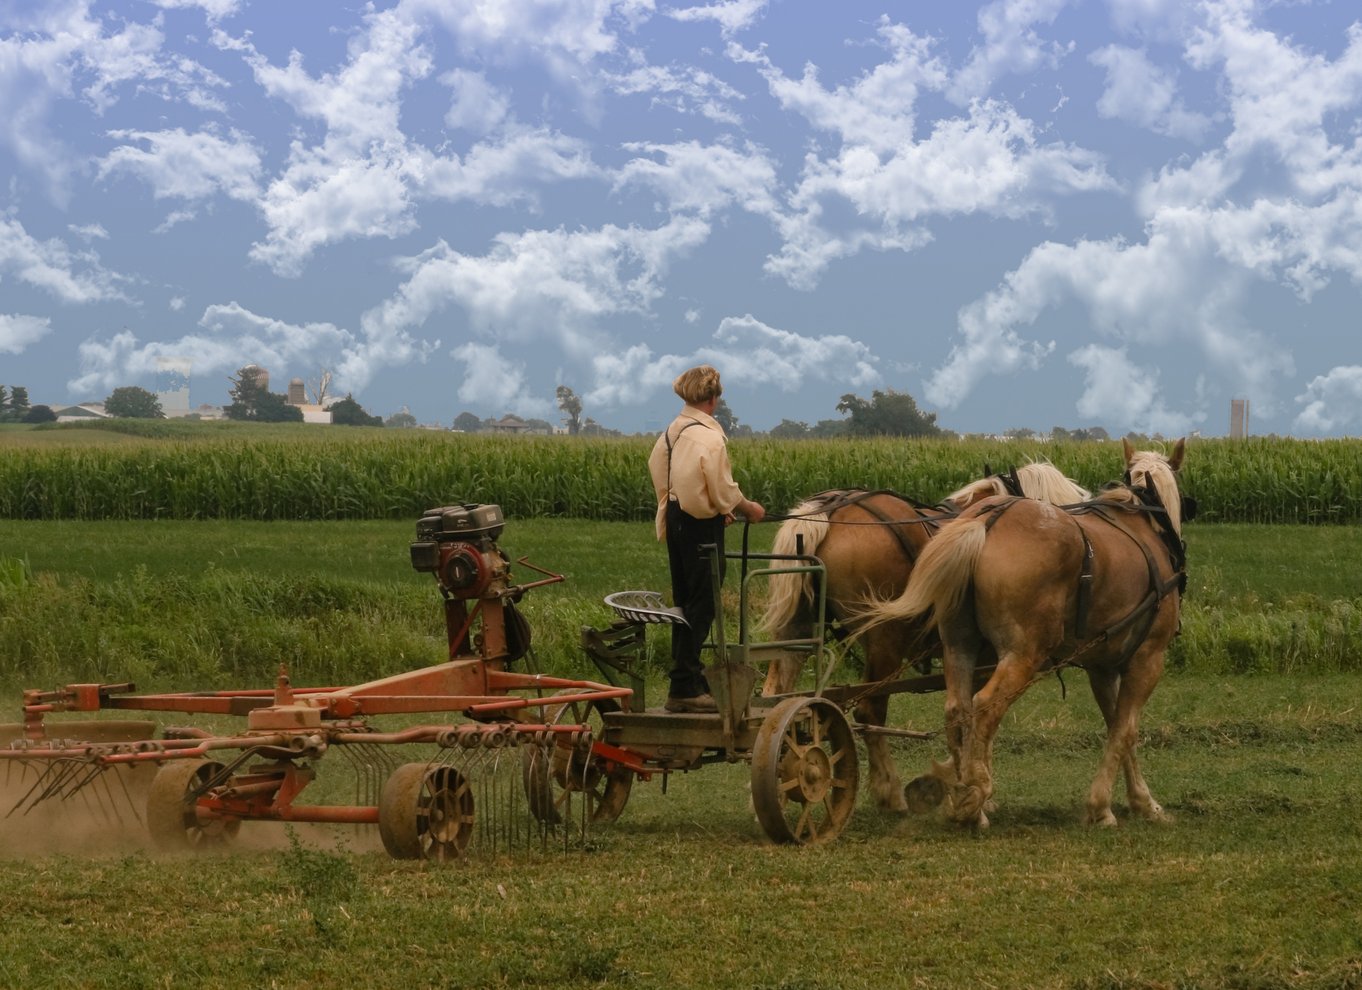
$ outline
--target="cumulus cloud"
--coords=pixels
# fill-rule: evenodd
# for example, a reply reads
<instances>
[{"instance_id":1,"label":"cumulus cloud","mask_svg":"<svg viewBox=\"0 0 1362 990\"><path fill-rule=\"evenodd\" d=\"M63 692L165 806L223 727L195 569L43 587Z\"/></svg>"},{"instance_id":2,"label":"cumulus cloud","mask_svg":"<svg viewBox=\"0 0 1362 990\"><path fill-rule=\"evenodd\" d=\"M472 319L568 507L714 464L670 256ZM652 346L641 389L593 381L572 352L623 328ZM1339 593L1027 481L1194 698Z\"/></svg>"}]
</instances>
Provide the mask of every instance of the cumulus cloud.
<instances>
[{"instance_id":1,"label":"cumulus cloud","mask_svg":"<svg viewBox=\"0 0 1362 990\"><path fill-rule=\"evenodd\" d=\"M1303 407L1294 420L1293 429L1310 434L1327 434L1342 431L1356 432L1362 425L1362 366L1350 365L1336 367L1310 381L1304 392L1294 400Z\"/></svg>"},{"instance_id":2,"label":"cumulus cloud","mask_svg":"<svg viewBox=\"0 0 1362 990\"><path fill-rule=\"evenodd\" d=\"M719 0L719 2L689 7L666 9L662 12L671 19L690 22L713 21L718 24L724 36L729 36L744 30L756 22L768 5L768 0Z\"/></svg>"},{"instance_id":3,"label":"cumulus cloud","mask_svg":"<svg viewBox=\"0 0 1362 990\"><path fill-rule=\"evenodd\" d=\"M736 107L745 97L741 92L712 73L693 66L642 65L623 72L604 72L601 77L604 84L616 95L648 94L651 99L651 106L666 108L683 115L695 114L719 124L740 125L742 118Z\"/></svg>"},{"instance_id":4,"label":"cumulus cloud","mask_svg":"<svg viewBox=\"0 0 1362 990\"><path fill-rule=\"evenodd\" d=\"M76 252L57 239L41 241L31 236L18 220L0 217L0 278L8 276L36 288L65 303L83 304L112 300L129 301L121 287L122 277L102 267L97 254L90 251Z\"/></svg>"},{"instance_id":5,"label":"cumulus cloud","mask_svg":"<svg viewBox=\"0 0 1362 990\"><path fill-rule=\"evenodd\" d=\"M640 403L669 388L676 375L697 363L710 363L722 368L725 382L748 387L773 387L786 392L796 392L812 382L830 382L853 388L870 388L882 382L875 356L866 345L842 334L808 336L772 327L749 315L723 318L710 341L687 353L657 355L642 343L616 352L597 354L592 360L594 379L586 398L590 403L613 407Z\"/></svg>"},{"instance_id":6,"label":"cumulus cloud","mask_svg":"<svg viewBox=\"0 0 1362 990\"><path fill-rule=\"evenodd\" d=\"M1035 248L998 288L961 309L957 330L959 339L944 364L928 378L927 399L945 407L957 407L985 377L1037 368L1055 348L1055 342L1027 340L1021 333L1049 309L1076 302L1095 331L1130 347L1195 349L1205 361L1234 386L1261 396L1264 406L1271 406L1275 380L1293 369L1289 352L1243 322L1244 274L1218 256L1217 245L1201 214L1187 212L1159 218L1143 245L1114 240L1067 245L1048 243Z\"/></svg>"},{"instance_id":7,"label":"cumulus cloud","mask_svg":"<svg viewBox=\"0 0 1362 990\"><path fill-rule=\"evenodd\" d=\"M1205 419L1204 414L1188 414L1169 408L1168 400L1160 394L1158 369L1141 367L1132 362L1125 347L1114 348L1091 344L1070 353L1067 360L1084 371L1084 389L1076 404L1076 411L1087 422L1111 422L1124 424L1138 432L1171 436L1184 435Z\"/></svg>"},{"instance_id":8,"label":"cumulus cloud","mask_svg":"<svg viewBox=\"0 0 1362 990\"><path fill-rule=\"evenodd\" d=\"M364 314L361 324L368 334L381 335L416 328L448 305L457 304L467 312L471 327L522 343L548 341L579 358L598 346L600 321L622 313L644 313L662 293L661 282L672 260L689 252L708 237L709 225L694 218L676 217L658 229L607 226L596 230L534 230L498 236L489 252L481 257L459 253L443 242L406 263L408 278L392 297Z\"/></svg>"},{"instance_id":9,"label":"cumulus cloud","mask_svg":"<svg viewBox=\"0 0 1362 990\"><path fill-rule=\"evenodd\" d=\"M1106 88L1097 102L1098 113L1105 117L1122 120L1167 136L1197 141L1205 134L1211 122L1206 115L1188 110L1177 93L1177 82L1173 73L1154 64L1143 51L1110 44L1089 55L1089 61L1106 71Z\"/></svg>"},{"instance_id":10,"label":"cumulus cloud","mask_svg":"<svg viewBox=\"0 0 1362 990\"><path fill-rule=\"evenodd\" d=\"M736 148L720 145L705 145L693 141L673 144L626 144L626 150L644 153L625 164L616 174L615 187L619 189L637 185L655 190L662 196L668 210L691 213L706 217L721 213L735 206L759 215L774 216L780 210L777 199L778 181L774 162L759 149L751 146Z\"/></svg>"},{"instance_id":11,"label":"cumulus cloud","mask_svg":"<svg viewBox=\"0 0 1362 990\"><path fill-rule=\"evenodd\" d=\"M479 134L484 134L497 128L511 113L509 96L489 82L483 73L462 69L455 69L440 75L440 82L452 90L451 105L444 118L446 124L451 128L467 130Z\"/></svg>"},{"instance_id":12,"label":"cumulus cloud","mask_svg":"<svg viewBox=\"0 0 1362 990\"><path fill-rule=\"evenodd\" d=\"M52 328L49 318L22 314L0 314L0 353L20 354L29 346L48 334Z\"/></svg>"},{"instance_id":13,"label":"cumulus cloud","mask_svg":"<svg viewBox=\"0 0 1362 990\"><path fill-rule=\"evenodd\" d=\"M187 334L175 339L145 342L126 330L106 339L90 338L77 348L80 373L67 384L73 394L95 394L156 373L169 361L189 366L191 374L230 373L247 364L256 363L276 374L302 374L320 367L338 369L358 345L351 333L328 322L297 324L259 315L234 302L208 306L198 322L204 332ZM368 379L347 378L337 371L335 381L337 389L359 391Z\"/></svg>"},{"instance_id":14,"label":"cumulus cloud","mask_svg":"<svg viewBox=\"0 0 1362 990\"><path fill-rule=\"evenodd\" d=\"M977 23L982 41L974 47L964 65L955 73L947 90L948 97L962 105L987 95L996 81L1006 74L1028 74L1039 68L1055 66L1071 47L1042 39L1036 31L1037 25L1050 25L1070 0L996 0L981 8L977 16Z\"/></svg>"},{"instance_id":15,"label":"cumulus cloud","mask_svg":"<svg viewBox=\"0 0 1362 990\"><path fill-rule=\"evenodd\" d=\"M465 374L456 394L461 401L475 407L513 413L522 417L541 418L552 413L554 404L532 394L524 363L508 360L496 346L471 342L460 346L451 351L451 356L464 365Z\"/></svg>"},{"instance_id":16,"label":"cumulus cloud","mask_svg":"<svg viewBox=\"0 0 1362 990\"><path fill-rule=\"evenodd\" d=\"M220 193L236 200L253 201L258 194L257 184L262 168L260 152L245 135L232 130L224 137L210 131L192 133L177 128L156 132L117 130L108 133L111 138L134 143L123 144L110 151L99 164L99 177L126 172L146 182L156 198L209 199Z\"/></svg>"}]
</instances>

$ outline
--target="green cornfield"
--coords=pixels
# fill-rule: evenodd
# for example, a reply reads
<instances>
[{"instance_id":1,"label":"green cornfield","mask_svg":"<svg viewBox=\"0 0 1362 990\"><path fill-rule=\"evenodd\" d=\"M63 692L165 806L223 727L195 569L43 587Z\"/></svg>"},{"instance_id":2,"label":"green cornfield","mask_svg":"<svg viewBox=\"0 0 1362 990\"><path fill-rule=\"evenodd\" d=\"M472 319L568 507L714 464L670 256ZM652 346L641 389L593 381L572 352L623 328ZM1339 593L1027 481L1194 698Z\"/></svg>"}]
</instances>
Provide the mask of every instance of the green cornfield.
<instances>
[{"instance_id":1,"label":"green cornfield","mask_svg":"<svg viewBox=\"0 0 1362 990\"><path fill-rule=\"evenodd\" d=\"M8 436L0 449L0 519L204 519L311 520L409 518L432 506L460 502L497 502L514 517L566 517L607 521L640 521L652 516L653 500L645 465L653 438L512 437L356 428L221 429L222 423L118 437L120 443L40 442L58 431ZM851 487L890 489L931 503L984 473L1046 459L1085 486L1093 489L1122 476L1121 444L1113 442L858 439L786 441L762 438L730 441L735 473L746 493L777 513L822 490ZM1191 439L1182 476L1182 490L1199 501L1199 520L1211 522L1342 524L1362 521L1362 440Z\"/></svg>"}]
</instances>

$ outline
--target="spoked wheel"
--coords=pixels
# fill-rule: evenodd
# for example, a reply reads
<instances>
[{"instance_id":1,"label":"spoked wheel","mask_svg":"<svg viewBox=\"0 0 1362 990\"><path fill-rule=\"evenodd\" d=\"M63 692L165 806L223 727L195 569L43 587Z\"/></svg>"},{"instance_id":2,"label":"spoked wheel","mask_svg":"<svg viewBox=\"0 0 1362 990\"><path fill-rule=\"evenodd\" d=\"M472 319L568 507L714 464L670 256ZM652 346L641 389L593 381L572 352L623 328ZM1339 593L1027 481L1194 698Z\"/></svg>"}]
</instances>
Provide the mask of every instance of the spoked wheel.
<instances>
[{"instance_id":1,"label":"spoked wheel","mask_svg":"<svg viewBox=\"0 0 1362 990\"><path fill-rule=\"evenodd\" d=\"M379 830L385 848L393 858L444 861L457 858L464 852L472 835L474 820L474 802L471 786L467 778L454 767L415 763L399 766L387 779L381 793L379 803Z\"/></svg>"},{"instance_id":2,"label":"spoked wheel","mask_svg":"<svg viewBox=\"0 0 1362 990\"><path fill-rule=\"evenodd\" d=\"M830 840L839 834L851 817L856 799L859 769L855 737L842 709L822 698L797 697L780 702L762 722L752 753L752 796L757 817L767 835L775 842L809 844Z\"/></svg>"},{"instance_id":3,"label":"spoked wheel","mask_svg":"<svg viewBox=\"0 0 1362 990\"><path fill-rule=\"evenodd\" d=\"M572 740L562 737L553 741L549 747L527 746L522 749L523 777L531 813L542 823L556 825L583 814L590 823L609 823L617 819L627 803L634 777L633 771L623 767L612 767L591 752L591 740ZM592 741L603 739L603 713L620 710L618 703L611 698L586 702L570 702L545 708L546 724L583 724L590 726Z\"/></svg>"},{"instance_id":4,"label":"spoked wheel","mask_svg":"<svg viewBox=\"0 0 1362 990\"><path fill-rule=\"evenodd\" d=\"M158 770L149 787L146 806L146 820L149 832L155 845L166 850L210 849L225 846L237 836L241 822L237 819L201 818L197 809L198 800L225 769L222 763L202 759L167 762Z\"/></svg>"}]
</instances>

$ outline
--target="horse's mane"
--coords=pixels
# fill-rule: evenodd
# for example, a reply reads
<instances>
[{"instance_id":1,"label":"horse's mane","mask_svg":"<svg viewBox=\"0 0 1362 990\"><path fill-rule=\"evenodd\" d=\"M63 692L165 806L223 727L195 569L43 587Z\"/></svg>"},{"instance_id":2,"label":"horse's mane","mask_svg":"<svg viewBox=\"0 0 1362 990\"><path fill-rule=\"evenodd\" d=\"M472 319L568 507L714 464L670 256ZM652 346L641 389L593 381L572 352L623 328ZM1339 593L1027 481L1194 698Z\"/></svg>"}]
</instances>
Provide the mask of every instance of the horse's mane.
<instances>
[{"instance_id":1,"label":"horse's mane","mask_svg":"<svg viewBox=\"0 0 1362 990\"><path fill-rule=\"evenodd\" d=\"M1161 454L1151 451L1139 451L1132 454L1128 464L1129 485L1115 487L1102 492L1097 497L1098 501L1129 504L1140 504L1140 497L1130 486L1140 487L1145 486L1152 487L1165 510L1171 529L1180 536L1181 530L1181 499L1174 472L1167 459Z\"/></svg>"},{"instance_id":2,"label":"horse's mane","mask_svg":"<svg viewBox=\"0 0 1362 990\"><path fill-rule=\"evenodd\" d=\"M1049 462L1043 460L1024 464L1015 471L1025 497L1059 505L1074 504L1091 499L1091 493L1066 476ZM1003 480L995 475L965 485L946 497L944 501L949 504L967 506L988 496L1009 494Z\"/></svg>"}]
</instances>

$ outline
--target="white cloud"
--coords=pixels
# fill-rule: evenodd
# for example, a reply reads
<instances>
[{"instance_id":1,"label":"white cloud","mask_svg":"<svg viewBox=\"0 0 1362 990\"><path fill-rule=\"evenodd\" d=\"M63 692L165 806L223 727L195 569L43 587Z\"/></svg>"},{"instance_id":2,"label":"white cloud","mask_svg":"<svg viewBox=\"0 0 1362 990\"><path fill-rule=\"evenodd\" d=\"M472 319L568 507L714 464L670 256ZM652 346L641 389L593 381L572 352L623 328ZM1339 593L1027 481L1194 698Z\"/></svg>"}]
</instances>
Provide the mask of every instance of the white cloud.
<instances>
[{"instance_id":1,"label":"white cloud","mask_svg":"<svg viewBox=\"0 0 1362 990\"><path fill-rule=\"evenodd\" d=\"M399 7L405 17L430 17L443 25L465 54L492 60L512 61L532 56L563 77L575 69L618 49L619 33L631 31L655 8L652 0L595 0L585 3L574 0L538 0L529 4L495 4L474 0L404 0Z\"/></svg>"},{"instance_id":2,"label":"white cloud","mask_svg":"<svg viewBox=\"0 0 1362 990\"><path fill-rule=\"evenodd\" d=\"M774 387L786 392L797 392L811 382L834 382L853 388L873 387L881 381L875 356L867 346L844 335L807 336L771 327L750 315L723 318L710 341L687 353L655 355L647 345L636 345L619 352L599 353L592 358L595 379L585 398L590 404L611 407L638 404L669 388L678 373L698 363L710 363L720 368L727 384L749 387Z\"/></svg>"},{"instance_id":3,"label":"white cloud","mask_svg":"<svg viewBox=\"0 0 1362 990\"><path fill-rule=\"evenodd\" d=\"M692 218L675 218L657 229L606 227L596 230L543 230L499 235L487 255L471 256L452 250L443 242L407 263L409 277L393 297L364 314L361 323L367 333L379 336L423 325L428 318L452 303L464 307L475 330L491 332L519 343L550 341L580 359L598 346L600 321L621 313L644 313L662 293L662 280L673 258L689 252L708 237L709 225Z\"/></svg>"},{"instance_id":4,"label":"white cloud","mask_svg":"<svg viewBox=\"0 0 1362 990\"><path fill-rule=\"evenodd\" d=\"M1167 136L1197 141L1205 134L1211 122L1205 115L1188 110L1178 95L1176 78L1171 71L1155 65L1143 51L1110 44L1089 55L1089 61L1106 71L1106 89L1096 103L1098 112L1104 117L1122 120Z\"/></svg>"},{"instance_id":5,"label":"white cloud","mask_svg":"<svg viewBox=\"0 0 1362 990\"><path fill-rule=\"evenodd\" d=\"M91 223L82 225L69 224L67 229L87 243L91 243L95 240L107 240L109 235L106 229L99 223Z\"/></svg>"},{"instance_id":6,"label":"white cloud","mask_svg":"<svg viewBox=\"0 0 1362 990\"><path fill-rule=\"evenodd\" d=\"M521 204L534 208L538 206L538 189L545 184L582 179L599 179L603 173L591 160L589 147L584 141L540 128L515 125L475 145L462 157L439 157L423 152L416 153L405 173L413 188L425 196L450 201L464 200L480 204L503 207Z\"/></svg>"},{"instance_id":7,"label":"white cloud","mask_svg":"<svg viewBox=\"0 0 1362 990\"><path fill-rule=\"evenodd\" d=\"M1168 436L1184 435L1205 419L1204 414L1189 415L1167 408L1167 401L1160 395L1158 370L1137 366L1129 358L1126 347L1111 348L1091 343L1069 354L1068 361L1085 371L1084 391L1076 403L1076 412L1088 423L1109 422L1118 423L1142 433L1158 433Z\"/></svg>"},{"instance_id":8,"label":"white cloud","mask_svg":"<svg viewBox=\"0 0 1362 990\"><path fill-rule=\"evenodd\" d=\"M465 376L456 393L461 401L477 408L498 410L498 414L509 412L524 417L541 418L552 413L554 405L547 400L535 397L527 380L525 363L509 361L496 346L469 342L454 349L450 355L465 365Z\"/></svg>"},{"instance_id":9,"label":"white cloud","mask_svg":"<svg viewBox=\"0 0 1362 990\"><path fill-rule=\"evenodd\" d=\"M489 83L483 73L462 69L455 69L440 75L440 82L452 90L451 105L444 118L446 125L455 129L464 129L480 135L496 129L510 114L510 99L499 88Z\"/></svg>"},{"instance_id":10,"label":"white cloud","mask_svg":"<svg viewBox=\"0 0 1362 990\"><path fill-rule=\"evenodd\" d=\"M1301 432L1323 434L1344 431L1356 432L1362 425L1362 366L1352 365L1336 367L1309 382L1304 393L1296 397L1296 402L1304 406L1294 421L1293 428Z\"/></svg>"},{"instance_id":11,"label":"white cloud","mask_svg":"<svg viewBox=\"0 0 1362 990\"><path fill-rule=\"evenodd\" d=\"M1236 389L1256 395L1265 409L1272 407L1274 382L1293 371L1290 354L1246 323L1242 313L1245 303L1245 272L1221 258L1213 228L1202 214L1190 211L1166 214L1150 225L1147 242L1131 245L1120 240L1086 241L1070 246L1047 242L1032 250L998 288L961 309L958 327L959 340L943 365L929 379L925 396L942 407L956 407L988 376L1038 368L1056 343L1025 340L1020 330L1037 322L1044 312L1075 301L1083 308L1091 329L1129 347L1174 348L1196 354Z\"/></svg>"},{"instance_id":12,"label":"white cloud","mask_svg":"<svg viewBox=\"0 0 1362 990\"><path fill-rule=\"evenodd\" d=\"M704 145L693 141L668 145L648 144L626 144L626 150L656 156L631 158L617 173L616 189L640 184L655 189L664 197L667 210L695 213L707 217L725 211L733 205L760 215L774 216L778 209L776 195L778 184L775 165L761 150L749 146L741 150L720 145Z\"/></svg>"},{"instance_id":13,"label":"white cloud","mask_svg":"<svg viewBox=\"0 0 1362 990\"><path fill-rule=\"evenodd\" d=\"M0 313L0 353L19 354L51 331L51 322L48 318L22 314L8 314Z\"/></svg>"},{"instance_id":14,"label":"white cloud","mask_svg":"<svg viewBox=\"0 0 1362 990\"><path fill-rule=\"evenodd\" d=\"M731 43L727 52L734 61L754 64L765 79L772 95L785 110L797 113L816 128L837 134L847 144L861 146L883 153L911 143L914 136L916 101L921 90L941 90L949 78L945 65L931 53L932 41L882 17L877 28L879 43L890 56L849 86L841 85L829 90L820 83L818 67L806 63L801 79L788 78L764 53L747 51Z\"/></svg>"},{"instance_id":15,"label":"white cloud","mask_svg":"<svg viewBox=\"0 0 1362 990\"><path fill-rule=\"evenodd\" d=\"M128 300L119 285L122 277L102 267L97 255L90 251L73 252L58 239L40 241L30 236L19 221L0 217L0 279L11 277L43 291L62 302L82 304L112 300Z\"/></svg>"},{"instance_id":16,"label":"white cloud","mask_svg":"<svg viewBox=\"0 0 1362 990\"><path fill-rule=\"evenodd\" d=\"M246 136L234 131L224 137L210 131L192 133L177 128L155 132L118 130L109 132L109 137L134 143L120 145L107 154L99 164L100 178L119 173L128 173L146 182L152 189L155 198L208 199L220 193L237 200L254 201L259 193L257 184L262 168L260 152Z\"/></svg>"},{"instance_id":17,"label":"white cloud","mask_svg":"<svg viewBox=\"0 0 1362 990\"><path fill-rule=\"evenodd\" d=\"M864 146L846 146L838 157L824 162L808 160L804 177L791 199L793 214L780 222L786 244L768 261L767 270L802 288L811 288L826 263L865 248L909 250L931 239L927 221L934 217L979 213L1017 219L1031 214L1048 215L1050 200L1055 194L1115 190L1115 184L1106 172L1100 155L1067 144L1040 144L1033 124L1004 104L984 100L971 105L968 117L942 119L924 140L908 142L883 156ZM823 200L846 201L864 226L846 231L827 230L823 218Z\"/></svg>"},{"instance_id":18,"label":"white cloud","mask_svg":"<svg viewBox=\"0 0 1362 990\"><path fill-rule=\"evenodd\" d=\"M304 375L321 367L339 369L357 345L351 333L330 323L293 324L254 313L235 303L209 305L198 322L205 332L188 334L175 339L142 342L131 331L123 331L107 339L90 338L78 346L80 374L67 383L72 394L91 395L155 375L167 360L189 365L188 373L196 377L210 373L230 374L248 363L260 364L276 376L292 374ZM362 389L368 379L348 377L336 369L335 386L338 391Z\"/></svg>"},{"instance_id":19,"label":"white cloud","mask_svg":"<svg viewBox=\"0 0 1362 990\"><path fill-rule=\"evenodd\" d=\"M988 95L995 81L1007 74L1028 74L1038 69L1056 66L1070 47L1041 39L1034 28L1038 25L1050 25L1069 0L996 0L978 10L977 25L984 40L975 46L966 62L953 76L946 95L961 105Z\"/></svg>"},{"instance_id":20,"label":"white cloud","mask_svg":"<svg viewBox=\"0 0 1362 990\"><path fill-rule=\"evenodd\" d=\"M715 21L720 27L722 34L726 37L746 29L756 22L767 6L769 0L717 0L717 2L699 6L666 9L662 12L670 18L680 21L695 22L709 20Z\"/></svg>"},{"instance_id":21,"label":"white cloud","mask_svg":"<svg viewBox=\"0 0 1362 990\"><path fill-rule=\"evenodd\" d=\"M645 65L620 73L603 73L602 80L616 95L652 94L652 107L664 107L681 114L697 114L719 124L736 125L741 124L741 117L734 106L745 99L744 94L713 74L693 66L667 66Z\"/></svg>"},{"instance_id":22,"label":"white cloud","mask_svg":"<svg viewBox=\"0 0 1362 990\"><path fill-rule=\"evenodd\" d=\"M236 14L240 9L242 0L151 0L155 5L164 9L202 9L210 23L215 23Z\"/></svg>"}]
</instances>

